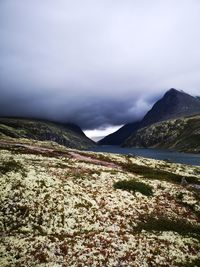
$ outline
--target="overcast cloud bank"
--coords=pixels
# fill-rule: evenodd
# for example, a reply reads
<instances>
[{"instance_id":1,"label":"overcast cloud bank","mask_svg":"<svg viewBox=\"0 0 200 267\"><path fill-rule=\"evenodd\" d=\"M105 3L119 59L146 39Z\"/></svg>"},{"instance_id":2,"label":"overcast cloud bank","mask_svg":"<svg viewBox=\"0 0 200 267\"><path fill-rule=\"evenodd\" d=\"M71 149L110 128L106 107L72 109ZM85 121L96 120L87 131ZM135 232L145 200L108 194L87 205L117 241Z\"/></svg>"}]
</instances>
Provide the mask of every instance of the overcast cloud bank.
<instances>
[{"instance_id":1,"label":"overcast cloud bank","mask_svg":"<svg viewBox=\"0 0 200 267\"><path fill-rule=\"evenodd\" d=\"M104 128L110 125L121 125L141 118L157 99L161 97L165 91L172 87L183 90L193 95L200 95L200 37L199 33L200 17L200 1L194 0L175 0L164 1L158 0L126 1L112 0L76 0L72 1L64 0L54 1L48 0L0 0L0 116L30 116L65 122L75 122L84 129Z\"/></svg>"}]
</instances>

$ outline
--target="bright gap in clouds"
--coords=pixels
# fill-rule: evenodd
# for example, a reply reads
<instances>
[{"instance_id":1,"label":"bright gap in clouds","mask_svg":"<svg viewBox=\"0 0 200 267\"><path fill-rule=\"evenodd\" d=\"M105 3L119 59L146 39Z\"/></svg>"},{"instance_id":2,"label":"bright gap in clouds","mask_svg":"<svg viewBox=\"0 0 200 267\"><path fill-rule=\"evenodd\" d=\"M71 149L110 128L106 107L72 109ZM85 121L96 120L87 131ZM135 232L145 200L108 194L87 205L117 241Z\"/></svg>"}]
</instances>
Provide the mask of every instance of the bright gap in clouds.
<instances>
[{"instance_id":1,"label":"bright gap in clouds","mask_svg":"<svg viewBox=\"0 0 200 267\"><path fill-rule=\"evenodd\" d=\"M123 126L121 125L117 125L119 126L110 126L104 129L99 129L89 130L85 130L84 132L86 135L87 136L91 139L97 142L98 141L104 137L116 131Z\"/></svg>"}]
</instances>

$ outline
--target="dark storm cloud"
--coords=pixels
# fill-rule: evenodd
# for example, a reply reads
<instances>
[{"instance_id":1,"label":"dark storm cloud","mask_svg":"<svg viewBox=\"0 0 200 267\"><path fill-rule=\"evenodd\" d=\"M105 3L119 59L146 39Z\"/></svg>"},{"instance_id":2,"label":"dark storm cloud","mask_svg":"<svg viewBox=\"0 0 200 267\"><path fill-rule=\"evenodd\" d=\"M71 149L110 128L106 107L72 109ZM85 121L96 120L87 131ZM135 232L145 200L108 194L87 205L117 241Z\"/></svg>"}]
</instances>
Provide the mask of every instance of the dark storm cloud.
<instances>
[{"instance_id":1,"label":"dark storm cloud","mask_svg":"<svg viewBox=\"0 0 200 267\"><path fill-rule=\"evenodd\" d=\"M199 34L200 16L200 1L194 0L171 0L167 1L157 0L150 1L146 0L139 1L129 0L124 1L116 0L76 0L72 1L64 0L55 1L51 0L0 0L0 7L0 115L30 116L62 121L70 121L78 124L82 127L90 129L112 125L119 125L142 117L154 102L168 89L172 87L182 89L191 94L198 95L200 91L200 39Z\"/></svg>"}]
</instances>

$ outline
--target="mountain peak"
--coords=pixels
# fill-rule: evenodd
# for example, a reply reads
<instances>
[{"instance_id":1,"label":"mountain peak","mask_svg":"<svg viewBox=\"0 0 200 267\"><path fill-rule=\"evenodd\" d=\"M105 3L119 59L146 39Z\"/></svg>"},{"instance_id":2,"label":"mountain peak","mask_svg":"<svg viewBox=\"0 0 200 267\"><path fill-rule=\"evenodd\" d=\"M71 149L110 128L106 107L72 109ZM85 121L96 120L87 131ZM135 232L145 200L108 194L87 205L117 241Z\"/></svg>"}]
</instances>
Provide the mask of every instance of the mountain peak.
<instances>
[{"instance_id":1,"label":"mountain peak","mask_svg":"<svg viewBox=\"0 0 200 267\"><path fill-rule=\"evenodd\" d=\"M139 129L150 125L154 123L177 118L194 115L196 114L200 114L200 98L192 96L188 94L181 90L179 90L172 88L166 92L162 98L157 101L140 122L134 123L130 123L125 125L116 132L106 137L99 142L101 144L112 145L121 144L127 137L135 132Z\"/></svg>"},{"instance_id":2,"label":"mountain peak","mask_svg":"<svg viewBox=\"0 0 200 267\"><path fill-rule=\"evenodd\" d=\"M170 88L166 93L167 94L168 93L172 93L177 92L175 93L179 92L180 92L180 91L174 88Z\"/></svg>"},{"instance_id":3,"label":"mountain peak","mask_svg":"<svg viewBox=\"0 0 200 267\"><path fill-rule=\"evenodd\" d=\"M193 115L199 113L200 113L200 104L198 99L188 94L183 91L172 88L166 92L163 97L154 104L152 108L145 116L142 121L142 125L144 126L149 125L153 123L169 119L176 118L184 116Z\"/></svg>"},{"instance_id":4,"label":"mountain peak","mask_svg":"<svg viewBox=\"0 0 200 267\"><path fill-rule=\"evenodd\" d=\"M186 94L187 95L187 93L186 93L182 90L178 90L174 88L169 89L165 94L164 97L170 95L181 95Z\"/></svg>"}]
</instances>

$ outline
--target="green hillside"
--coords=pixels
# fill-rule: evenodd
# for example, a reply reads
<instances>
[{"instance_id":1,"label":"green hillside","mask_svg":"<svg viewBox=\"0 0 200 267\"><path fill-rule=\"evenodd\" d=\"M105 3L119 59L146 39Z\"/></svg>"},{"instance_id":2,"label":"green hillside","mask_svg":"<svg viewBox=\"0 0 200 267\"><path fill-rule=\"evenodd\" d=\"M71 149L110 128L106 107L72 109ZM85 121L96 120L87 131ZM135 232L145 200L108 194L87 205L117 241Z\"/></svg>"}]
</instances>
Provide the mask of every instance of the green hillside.
<instances>
[{"instance_id":1,"label":"green hillside","mask_svg":"<svg viewBox=\"0 0 200 267\"><path fill-rule=\"evenodd\" d=\"M46 121L29 119L13 118L0 118L0 139L11 138L24 138L37 140L44 141L53 141L59 144L67 147L72 148L82 149L91 147L95 145L93 141L86 137L85 135L79 127L73 124L62 124Z\"/></svg>"},{"instance_id":2,"label":"green hillside","mask_svg":"<svg viewBox=\"0 0 200 267\"><path fill-rule=\"evenodd\" d=\"M139 130L125 141L124 146L133 147L133 146L140 147L146 147L163 148L172 149L180 151L196 153L200 153L200 115L195 115L197 116L188 117L165 121L153 124L148 127L145 127Z\"/></svg>"}]
</instances>

